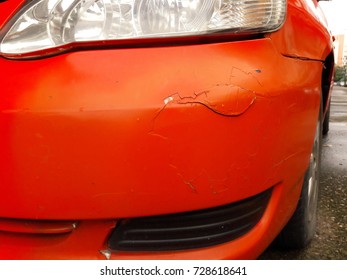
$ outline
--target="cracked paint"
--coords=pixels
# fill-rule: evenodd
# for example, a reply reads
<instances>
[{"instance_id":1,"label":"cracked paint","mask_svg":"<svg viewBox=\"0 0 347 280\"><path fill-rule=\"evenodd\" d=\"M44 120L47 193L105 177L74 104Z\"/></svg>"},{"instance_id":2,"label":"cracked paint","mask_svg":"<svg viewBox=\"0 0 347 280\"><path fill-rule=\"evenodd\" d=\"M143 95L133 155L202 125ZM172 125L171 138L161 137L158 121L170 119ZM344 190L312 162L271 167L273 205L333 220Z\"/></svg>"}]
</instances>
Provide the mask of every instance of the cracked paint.
<instances>
[{"instance_id":1,"label":"cracked paint","mask_svg":"<svg viewBox=\"0 0 347 280\"><path fill-rule=\"evenodd\" d=\"M168 141L168 137L166 137L160 134L153 132L155 131L150 131L148 134L155 137L161 138L161 139L166 141L167 139Z\"/></svg>"},{"instance_id":2,"label":"cracked paint","mask_svg":"<svg viewBox=\"0 0 347 280\"><path fill-rule=\"evenodd\" d=\"M215 113L227 117L236 117L243 114L255 103L257 96L262 97L268 95L264 87L257 77L264 72L260 69L246 71L236 67L232 67L226 80L216 83L212 83L212 87L202 90L182 93L178 91L170 95L166 96L163 100L164 105L158 110L152 121L152 128L148 134L152 136L158 137L164 140L168 140L167 136L157 133L155 127L155 123L165 109L175 106L182 105L201 105Z\"/></svg>"},{"instance_id":3,"label":"cracked paint","mask_svg":"<svg viewBox=\"0 0 347 280\"><path fill-rule=\"evenodd\" d=\"M251 90L244 89L234 85L226 84L218 84L210 89L203 91L197 93L195 92L187 96L176 93L164 99L165 106L172 104L186 105L187 104L197 104L202 105L206 107L216 113L225 116L238 116L246 112L249 107L253 104L256 99L256 92Z\"/></svg>"},{"instance_id":4,"label":"cracked paint","mask_svg":"<svg viewBox=\"0 0 347 280\"><path fill-rule=\"evenodd\" d=\"M156 114L153 119L152 128L149 132L149 135L157 137L167 141L170 138L163 133L159 133L156 128L156 122L165 110L173 107L190 105L197 106L202 105L201 109L206 108L219 115L226 117L236 117L245 113L255 102L258 96L266 95L266 91L257 76L263 73L263 70L257 69L250 71L245 71L234 66L230 71L227 78L223 81L216 81L216 83L211 83L211 87L206 87L199 91L178 91L163 98L163 105ZM199 184L199 177L204 176L209 183L209 189L211 193L215 195L228 191L229 187L228 183L230 176L229 171L225 178L215 178L209 174L206 170L202 170L199 175L191 177L181 173L175 165L169 165L176 170L176 175L180 178L182 183L193 193L198 194Z\"/></svg>"},{"instance_id":5,"label":"cracked paint","mask_svg":"<svg viewBox=\"0 0 347 280\"><path fill-rule=\"evenodd\" d=\"M188 186L189 190L196 194L198 194L198 188L200 183L203 182L208 182L210 192L214 195L216 195L220 194L229 190L228 182L234 171L233 170L234 167L232 166L229 167L226 174L226 177L220 178L215 178L204 169L201 170L195 177L187 179L187 177L183 175L182 174L179 170L177 166L170 164L170 167L176 170L176 175L181 179L183 184L187 186Z\"/></svg>"},{"instance_id":6,"label":"cracked paint","mask_svg":"<svg viewBox=\"0 0 347 280\"><path fill-rule=\"evenodd\" d=\"M292 158L305 152L305 151L301 149L302 150L296 151L292 153L286 157L282 159L278 162L273 165L274 169L275 168L281 165L285 162Z\"/></svg>"},{"instance_id":7,"label":"cracked paint","mask_svg":"<svg viewBox=\"0 0 347 280\"><path fill-rule=\"evenodd\" d=\"M180 179L181 177L182 182L189 187L190 190L196 194L198 194L197 188L195 187L194 182L197 179L193 179L187 180L181 173L177 172L176 174ZM169 166L174 169L178 171L178 168L174 165L170 164Z\"/></svg>"},{"instance_id":8,"label":"cracked paint","mask_svg":"<svg viewBox=\"0 0 347 280\"><path fill-rule=\"evenodd\" d=\"M194 184L194 180L186 180L183 176L182 174L178 173L177 172L177 176L179 176L182 180L183 183L188 186L190 190L196 194L198 194L197 188L196 188Z\"/></svg>"},{"instance_id":9,"label":"cracked paint","mask_svg":"<svg viewBox=\"0 0 347 280\"><path fill-rule=\"evenodd\" d=\"M184 184L188 185L191 190L195 193L197 193L197 189L196 188L191 181L189 181L183 180Z\"/></svg>"},{"instance_id":10,"label":"cracked paint","mask_svg":"<svg viewBox=\"0 0 347 280\"><path fill-rule=\"evenodd\" d=\"M166 106L173 105L178 105L197 104L202 105L214 112L221 115L230 117L234 116L238 116L246 112L252 105L255 102L257 95L262 96L266 95L265 89L256 76L261 74L263 70L259 69L248 71L243 70L236 67L232 67L228 78L226 81L214 84L213 86L207 89L184 94L177 92L168 96L164 100L164 107L159 111L158 116Z\"/></svg>"}]
</instances>

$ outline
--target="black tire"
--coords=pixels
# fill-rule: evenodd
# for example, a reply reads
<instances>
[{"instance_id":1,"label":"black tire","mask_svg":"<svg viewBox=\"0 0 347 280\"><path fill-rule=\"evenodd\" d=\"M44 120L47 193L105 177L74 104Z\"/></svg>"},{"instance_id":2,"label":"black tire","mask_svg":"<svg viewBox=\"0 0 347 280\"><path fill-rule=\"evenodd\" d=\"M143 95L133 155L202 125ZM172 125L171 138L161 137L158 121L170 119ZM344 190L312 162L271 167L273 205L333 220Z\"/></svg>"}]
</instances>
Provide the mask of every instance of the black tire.
<instances>
[{"instance_id":1,"label":"black tire","mask_svg":"<svg viewBox=\"0 0 347 280\"><path fill-rule=\"evenodd\" d=\"M309 168L306 171L299 201L296 209L292 217L277 238L275 244L281 249L301 249L307 246L313 238L315 234L317 217L318 196L319 184L320 162L322 135L322 110L320 110L319 118L317 122L316 134L310 160Z\"/></svg>"}]
</instances>

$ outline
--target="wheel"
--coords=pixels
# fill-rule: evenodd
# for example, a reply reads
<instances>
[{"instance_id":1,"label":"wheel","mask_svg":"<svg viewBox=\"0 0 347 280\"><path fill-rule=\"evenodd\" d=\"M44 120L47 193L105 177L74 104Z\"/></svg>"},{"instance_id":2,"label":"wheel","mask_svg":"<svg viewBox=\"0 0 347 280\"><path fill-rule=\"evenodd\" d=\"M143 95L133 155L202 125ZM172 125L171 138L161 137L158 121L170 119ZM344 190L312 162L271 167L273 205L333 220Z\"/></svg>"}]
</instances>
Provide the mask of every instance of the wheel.
<instances>
[{"instance_id":1,"label":"wheel","mask_svg":"<svg viewBox=\"0 0 347 280\"><path fill-rule=\"evenodd\" d=\"M326 115L323 122L323 126L322 130L323 136L327 135L329 131L330 114L330 102L328 108L328 109L326 113Z\"/></svg>"},{"instance_id":2,"label":"wheel","mask_svg":"<svg viewBox=\"0 0 347 280\"><path fill-rule=\"evenodd\" d=\"M309 244L315 234L317 215L318 197L319 183L320 163L322 135L322 110L320 110L319 118L317 122L316 130L312 152L311 153L309 166L305 174L304 180L300 197L297 207L291 219L279 235L275 243L279 247L282 249L299 249L303 248Z\"/></svg>"}]
</instances>

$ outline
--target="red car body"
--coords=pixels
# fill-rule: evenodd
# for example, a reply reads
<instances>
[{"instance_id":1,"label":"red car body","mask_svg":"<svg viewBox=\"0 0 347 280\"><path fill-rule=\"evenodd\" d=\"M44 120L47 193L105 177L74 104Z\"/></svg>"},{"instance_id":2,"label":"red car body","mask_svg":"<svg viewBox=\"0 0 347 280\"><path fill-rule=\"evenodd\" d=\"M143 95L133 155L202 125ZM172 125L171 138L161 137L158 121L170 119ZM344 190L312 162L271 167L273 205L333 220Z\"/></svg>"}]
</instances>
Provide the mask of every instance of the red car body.
<instances>
[{"instance_id":1,"label":"red car body","mask_svg":"<svg viewBox=\"0 0 347 280\"><path fill-rule=\"evenodd\" d=\"M316 0L288 0L286 21L278 31L242 39L233 35L202 39L198 36L163 44L147 40L144 45L85 49L79 49L40 59L18 60L0 57L1 81L0 106L0 259L256 259L278 235L295 211L310 158L321 102L324 117L329 106L332 69L332 40ZM250 230L234 239L217 244L179 250L124 250L110 249L109 240L115 228L125 219L165 215L197 211L240 202L271 189L271 195L259 220ZM4 29L5 24L25 1L9 0L0 3L0 28Z\"/></svg>"}]
</instances>

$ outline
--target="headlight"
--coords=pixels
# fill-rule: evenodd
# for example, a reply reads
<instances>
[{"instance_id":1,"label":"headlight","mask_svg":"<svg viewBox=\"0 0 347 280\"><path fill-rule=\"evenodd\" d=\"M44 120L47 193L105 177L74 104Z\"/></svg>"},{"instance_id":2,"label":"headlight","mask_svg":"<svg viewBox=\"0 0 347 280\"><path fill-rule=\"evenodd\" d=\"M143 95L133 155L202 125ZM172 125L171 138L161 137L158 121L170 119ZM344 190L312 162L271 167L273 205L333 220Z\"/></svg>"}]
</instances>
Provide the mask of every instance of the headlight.
<instances>
[{"instance_id":1,"label":"headlight","mask_svg":"<svg viewBox=\"0 0 347 280\"><path fill-rule=\"evenodd\" d=\"M0 50L2 55L12 57L37 55L41 51L46 54L58 51L69 45L77 43L96 42L103 44L108 44L115 41L133 39L175 37L210 34L220 32L228 32L236 34L250 34L273 31L280 27L284 20L286 9L286 0L40 0L38 1L29 1L15 16L16 20L11 22L6 26L7 30L1 41Z\"/></svg>"}]
</instances>

